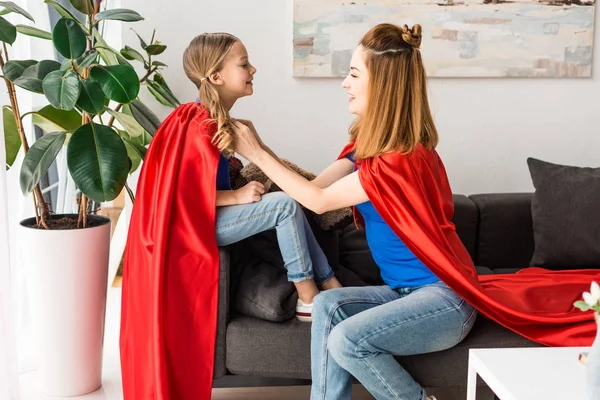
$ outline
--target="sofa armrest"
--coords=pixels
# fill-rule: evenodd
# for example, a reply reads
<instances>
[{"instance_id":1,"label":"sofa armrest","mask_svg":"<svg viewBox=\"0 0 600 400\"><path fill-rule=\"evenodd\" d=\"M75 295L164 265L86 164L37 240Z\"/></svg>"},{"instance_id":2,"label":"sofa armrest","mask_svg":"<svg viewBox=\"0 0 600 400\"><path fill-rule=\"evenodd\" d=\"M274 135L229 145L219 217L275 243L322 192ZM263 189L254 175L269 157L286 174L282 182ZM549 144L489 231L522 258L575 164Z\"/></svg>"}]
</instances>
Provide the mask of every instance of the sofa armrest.
<instances>
[{"instance_id":1,"label":"sofa armrest","mask_svg":"<svg viewBox=\"0 0 600 400\"><path fill-rule=\"evenodd\" d=\"M458 236L470 255L473 262L475 262L476 254L478 215L477 206L467 197L463 195L455 194L453 195L454 209L454 213L452 221L455 225Z\"/></svg>"},{"instance_id":2,"label":"sofa armrest","mask_svg":"<svg viewBox=\"0 0 600 400\"><path fill-rule=\"evenodd\" d=\"M219 248L220 262L220 274L219 285L218 304L217 327L217 331L215 349L214 374L213 380L223 377L226 373L226 365L225 361L226 351L226 334L227 324L229 320L229 299L230 269L230 259L229 252L227 247Z\"/></svg>"},{"instance_id":3,"label":"sofa armrest","mask_svg":"<svg viewBox=\"0 0 600 400\"><path fill-rule=\"evenodd\" d=\"M470 196L471 200L476 204L479 212L479 229L476 264L486 266L493 270L504 268L521 268L528 267L534 250L533 230L531 208L532 193L497 193L495 194L479 194Z\"/></svg>"}]
</instances>

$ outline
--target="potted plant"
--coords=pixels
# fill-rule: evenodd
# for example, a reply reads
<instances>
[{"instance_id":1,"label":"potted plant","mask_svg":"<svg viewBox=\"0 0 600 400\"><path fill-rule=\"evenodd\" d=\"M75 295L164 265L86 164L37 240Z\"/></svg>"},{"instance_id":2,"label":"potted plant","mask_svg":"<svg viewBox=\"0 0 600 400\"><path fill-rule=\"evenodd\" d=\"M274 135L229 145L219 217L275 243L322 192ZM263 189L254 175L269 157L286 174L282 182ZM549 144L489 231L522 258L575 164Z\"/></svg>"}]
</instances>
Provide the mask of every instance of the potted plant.
<instances>
[{"instance_id":1,"label":"potted plant","mask_svg":"<svg viewBox=\"0 0 600 400\"><path fill-rule=\"evenodd\" d=\"M39 357L39 374L42 390L52 396L76 396L96 390L101 386L101 372L110 236L110 220L94 214L97 204L115 199L125 188L133 200L133 196L126 184L127 176L137 169L145 155L146 148L161 121L138 98L140 88L145 86L160 103L174 108L179 104L160 73L166 65L152 58L165 51L166 46L152 38L148 43L138 35L142 51L126 46L118 52L108 45L101 34L103 21L111 20L135 22L143 19L136 11L124 9L101 10L101 0L70 0L72 6L84 16L80 21L74 13L53 0L44 0L62 16L50 33L28 25L13 25L0 15L0 63L11 103L2 107L6 148L7 169L13 164L21 147L25 154L19 177L23 194L33 193L35 217L20 221L19 242L25 244L21 260L26 276ZM69 172L80 192L80 212L73 215L53 215L44 200L39 183L59 153L65 147ZM61 63L53 60L11 60L8 51L19 33L53 41L54 48L66 59ZM20 110L15 86L45 96L49 104L43 108L24 113ZM28 117L46 133L30 147L25 134L23 120ZM0 1L0 14L15 13L34 22L28 11L9 1ZM142 63L144 72L139 76L130 61Z\"/></svg>"}]
</instances>

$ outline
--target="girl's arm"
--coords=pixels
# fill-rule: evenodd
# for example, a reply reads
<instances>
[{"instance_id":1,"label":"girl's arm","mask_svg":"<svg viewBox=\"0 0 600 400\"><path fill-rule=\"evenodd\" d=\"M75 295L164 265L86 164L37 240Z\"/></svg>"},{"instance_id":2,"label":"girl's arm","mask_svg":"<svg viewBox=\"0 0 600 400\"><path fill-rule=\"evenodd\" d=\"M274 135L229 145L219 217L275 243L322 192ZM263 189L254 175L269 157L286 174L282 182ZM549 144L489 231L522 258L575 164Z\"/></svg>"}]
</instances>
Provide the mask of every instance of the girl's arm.
<instances>
[{"instance_id":1,"label":"girl's arm","mask_svg":"<svg viewBox=\"0 0 600 400\"><path fill-rule=\"evenodd\" d=\"M216 190L216 206L227 206L243 204L247 204L260 201L262 196L265 192L264 186L260 183L255 181L252 181L241 188L237 190Z\"/></svg>"}]
</instances>

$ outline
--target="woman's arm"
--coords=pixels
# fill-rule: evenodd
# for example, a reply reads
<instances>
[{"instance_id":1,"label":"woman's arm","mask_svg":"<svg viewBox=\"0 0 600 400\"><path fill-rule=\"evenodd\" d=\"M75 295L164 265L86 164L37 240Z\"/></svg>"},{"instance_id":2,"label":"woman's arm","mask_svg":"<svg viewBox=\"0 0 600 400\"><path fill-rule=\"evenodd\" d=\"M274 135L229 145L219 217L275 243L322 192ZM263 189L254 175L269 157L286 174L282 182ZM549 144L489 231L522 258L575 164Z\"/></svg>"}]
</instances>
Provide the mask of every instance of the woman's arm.
<instances>
[{"instance_id":1,"label":"woman's arm","mask_svg":"<svg viewBox=\"0 0 600 400\"><path fill-rule=\"evenodd\" d=\"M352 173L354 163L346 158L338 160L333 163L319 174L316 178L311 181L312 183L322 189L326 188L330 186L334 183L346 176Z\"/></svg>"},{"instance_id":2,"label":"woman's arm","mask_svg":"<svg viewBox=\"0 0 600 400\"><path fill-rule=\"evenodd\" d=\"M248 160L256 165L274 182L289 195L307 208L319 214L332 210L362 203L369 200L360 182L357 171L337 181L326 188L322 188L283 166L267 152L262 148L249 128L240 122L234 121L234 128L236 135L236 151Z\"/></svg>"}]
</instances>

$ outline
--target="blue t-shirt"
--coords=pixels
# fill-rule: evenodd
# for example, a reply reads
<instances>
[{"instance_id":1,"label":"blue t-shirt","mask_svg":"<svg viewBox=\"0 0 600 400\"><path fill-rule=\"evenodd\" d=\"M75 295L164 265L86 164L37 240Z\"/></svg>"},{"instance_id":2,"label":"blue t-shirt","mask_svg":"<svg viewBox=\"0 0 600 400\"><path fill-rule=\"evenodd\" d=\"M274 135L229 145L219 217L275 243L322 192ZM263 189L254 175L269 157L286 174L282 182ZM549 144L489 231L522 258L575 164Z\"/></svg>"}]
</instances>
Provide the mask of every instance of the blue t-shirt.
<instances>
[{"instance_id":1,"label":"blue t-shirt","mask_svg":"<svg viewBox=\"0 0 600 400\"><path fill-rule=\"evenodd\" d=\"M222 153L220 156L216 180L216 184L217 190L231 190L231 186L229 172L229 161Z\"/></svg>"},{"instance_id":2,"label":"blue t-shirt","mask_svg":"<svg viewBox=\"0 0 600 400\"><path fill-rule=\"evenodd\" d=\"M364 218L367 241L373 257L380 269L383 281L393 289L408 287L416 287L436 282L440 279L430 271L411 251L393 231L380 215L371 202L367 202L356 205L357 209ZM346 157L355 164L355 170L357 167L352 153Z\"/></svg>"}]
</instances>

